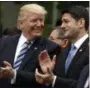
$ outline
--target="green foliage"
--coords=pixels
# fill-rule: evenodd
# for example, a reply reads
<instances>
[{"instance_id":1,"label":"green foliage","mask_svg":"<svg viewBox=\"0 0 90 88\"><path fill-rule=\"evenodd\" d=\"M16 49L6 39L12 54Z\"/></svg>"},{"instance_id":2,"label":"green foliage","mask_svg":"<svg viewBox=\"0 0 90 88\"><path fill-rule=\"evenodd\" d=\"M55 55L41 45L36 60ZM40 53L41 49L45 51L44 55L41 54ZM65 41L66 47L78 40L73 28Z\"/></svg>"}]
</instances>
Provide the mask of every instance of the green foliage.
<instances>
[{"instance_id":1,"label":"green foliage","mask_svg":"<svg viewBox=\"0 0 90 88\"><path fill-rule=\"evenodd\" d=\"M76 5L81 5L85 7L89 7L89 1L59 1L58 5L57 6L58 9L60 10L65 9L71 6Z\"/></svg>"},{"instance_id":2,"label":"green foliage","mask_svg":"<svg viewBox=\"0 0 90 88\"><path fill-rule=\"evenodd\" d=\"M48 37L50 33L52 30L52 25L51 24L47 24L44 30L43 36L44 36Z\"/></svg>"}]
</instances>

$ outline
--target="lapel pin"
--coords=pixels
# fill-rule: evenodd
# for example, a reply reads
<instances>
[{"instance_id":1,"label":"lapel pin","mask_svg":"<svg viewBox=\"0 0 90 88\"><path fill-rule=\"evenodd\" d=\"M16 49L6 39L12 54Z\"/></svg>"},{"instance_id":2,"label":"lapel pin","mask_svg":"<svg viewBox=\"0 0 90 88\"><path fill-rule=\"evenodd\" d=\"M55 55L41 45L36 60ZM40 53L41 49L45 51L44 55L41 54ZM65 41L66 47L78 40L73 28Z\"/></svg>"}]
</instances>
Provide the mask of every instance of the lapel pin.
<instances>
[{"instance_id":1,"label":"lapel pin","mask_svg":"<svg viewBox=\"0 0 90 88\"><path fill-rule=\"evenodd\" d=\"M78 50L81 52L82 52L82 49Z\"/></svg>"},{"instance_id":2,"label":"lapel pin","mask_svg":"<svg viewBox=\"0 0 90 88\"><path fill-rule=\"evenodd\" d=\"M39 48L36 47L33 49L37 50Z\"/></svg>"}]
</instances>

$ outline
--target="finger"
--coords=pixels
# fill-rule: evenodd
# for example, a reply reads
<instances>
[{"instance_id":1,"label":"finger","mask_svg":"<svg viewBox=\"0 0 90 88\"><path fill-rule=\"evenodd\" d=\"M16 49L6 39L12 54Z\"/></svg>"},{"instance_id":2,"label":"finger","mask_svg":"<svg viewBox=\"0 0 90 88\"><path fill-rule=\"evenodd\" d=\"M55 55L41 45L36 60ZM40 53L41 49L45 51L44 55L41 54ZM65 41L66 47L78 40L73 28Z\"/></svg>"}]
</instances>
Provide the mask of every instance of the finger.
<instances>
[{"instance_id":1,"label":"finger","mask_svg":"<svg viewBox=\"0 0 90 88\"><path fill-rule=\"evenodd\" d=\"M36 76L36 81L41 84L43 83L43 79L37 78Z\"/></svg>"},{"instance_id":2,"label":"finger","mask_svg":"<svg viewBox=\"0 0 90 88\"><path fill-rule=\"evenodd\" d=\"M50 59L50 57L47 50L44 50L45 54L46 52L46 57Z\"/></svg>"},{"instance_id":3,"label":"finger","mask_svg":"<svg viewBox=\"0 0 90 88\"><path fill-rule=\"evenodd\" d=\"M38 69L36 67L35 74L38 74Z\"/></svg>"},{"instance_id":4,"label":"finger","mask_svg":"<svg viewBox=\"0 0 90 88\"><path fill-rule=\"evenodd\" d=\"M35 72L36 80L36 81L42 84L43 83L43 79L38 76L38 72L39 74L37 67Z\"/></svg>"},{"instance_id":5,"label":"finger","mask_svg":"<svg viewBox=\"0 0 90 88\"><path fill-rule=\"evenodd\" d=\"M52 61L53 67L55 65L56 61L56 55L54 55Z\"/></svg>"},{"instance_id":6,"label":"finger","mask_svg":"<svg viewBox=\"0 0 90 88\"><path fill-rule=\"evenodd\" d=\"M5 66L11 66L11 64L9 62L5 61L3 62Z\"/></svg>"},{"instance_id":7,"label":"finger","mask_svg":"<svg viewBox=\"0 0 90 88\"><path fill-rule=\"evenodd\" d=\"M5 67L1 67L0 70L1 68L1 72L7 70L7 68Z\"/></svg>"},{"instance_id":8,"label":"finger","mask_svg":"<svg viewBox=\"0 0 90 88\"><path fill-rule=\"evenodd\" d=\"M50 68L47 68L47 73L53 75L53 74Z\"/></svg>"},{"instance_id":9,"label":"finger","mask_svg":"<svg viewBox=\"0 0 90 88\"><path fill-rule=\"evenodd\" d=\"M43 52L42 50L40 54L41 58L45 59L46 58L50 58L48 54L47 50L44 50Z\"/></svg>"},{"instance_id":10,"label":"finger","mask_svg":"<svg viewBox=\"0 0 90 88\"><path fill-rule=\"evenodd\" d=\"M42 74L39 73L37 67L35 72L36 74L36 76L40 76Z\"/></svg>"},{"instance_id":11,"label":"finger","mask_svg":"<svg viewBox=\"0 0 90 88\"><path fill-rule=\"evenodd\" d=\"M1 72L6 69L4 67L0 67L0 72Z\"/></svg>"},{"instance_id":12,"label":"finger","mask_svg":"<svg viewBox=\"0 0 90 88\"><path fill-rule=\"evenodd\" d=\"M43 50L43 52L47 52L47 50Z\"/></svg>"},{"instance_id":13,"label":"finger","mask_svg":"<svg viewBox=\"0 0 90 88\"><path fill-rule=\"evenodd\" d=\"M41 78L45 77L46 74L43 74L39 73L38 69L37 68L35 73L37 74L35 75Z\"/></svg>"}]
</instances>

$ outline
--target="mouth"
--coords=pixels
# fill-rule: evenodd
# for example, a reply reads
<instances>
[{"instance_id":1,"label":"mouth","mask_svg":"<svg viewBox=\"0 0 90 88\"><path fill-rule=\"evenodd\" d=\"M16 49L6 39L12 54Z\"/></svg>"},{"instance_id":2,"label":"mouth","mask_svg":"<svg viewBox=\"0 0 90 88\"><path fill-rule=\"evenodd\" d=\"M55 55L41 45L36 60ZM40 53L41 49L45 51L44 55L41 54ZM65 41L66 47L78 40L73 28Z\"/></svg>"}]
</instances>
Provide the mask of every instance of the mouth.
<instances>
[{"instance_id":1,"label":"mouth","mask_svg":"<svg viewBox=\"0 0 90 88\"><path fill-rule=\"evenodd\" d=\"M38 32L36 33L43 31L43 29L42 28L39 28L32 30L36 32Z\"/></svg>"},{"instance_id":2,"label":"mouth","mask_svg":"<svg viewBox=\"0 0 90 88\"><path fill-rule=\"evenodd\" d=\"M40 29L36 29L32 30L33 34L36 35L41 35L43 31L43 29L39 28Z\"/></svg>"}]
</instances>

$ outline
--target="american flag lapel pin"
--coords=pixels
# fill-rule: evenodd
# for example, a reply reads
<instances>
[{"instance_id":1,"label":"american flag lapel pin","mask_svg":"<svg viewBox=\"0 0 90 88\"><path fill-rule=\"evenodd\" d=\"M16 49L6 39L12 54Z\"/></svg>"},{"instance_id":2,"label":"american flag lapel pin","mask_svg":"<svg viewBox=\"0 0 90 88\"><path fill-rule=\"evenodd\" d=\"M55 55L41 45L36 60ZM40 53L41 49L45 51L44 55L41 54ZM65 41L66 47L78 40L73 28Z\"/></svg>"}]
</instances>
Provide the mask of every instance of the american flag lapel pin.
<instances>
[{"instance_id":1,"label":"american flag lapel pin","mask_svg":"<svg viewBox=\"0 0 90 88\"><path fill-rule=\"evenodd\" d=\"M39 48L35 47L33 48L36 50Z\"/></svg>"},{"instance_id":2,"label":"american flag lapel pin","mask_svg":"<svg viewBox=\"0 0 90 88\"><path fill-rule=\"evenodd\" d=\"M79 52L82 52L82 49L80 49Z\"/></svg>"}]
</instances>

